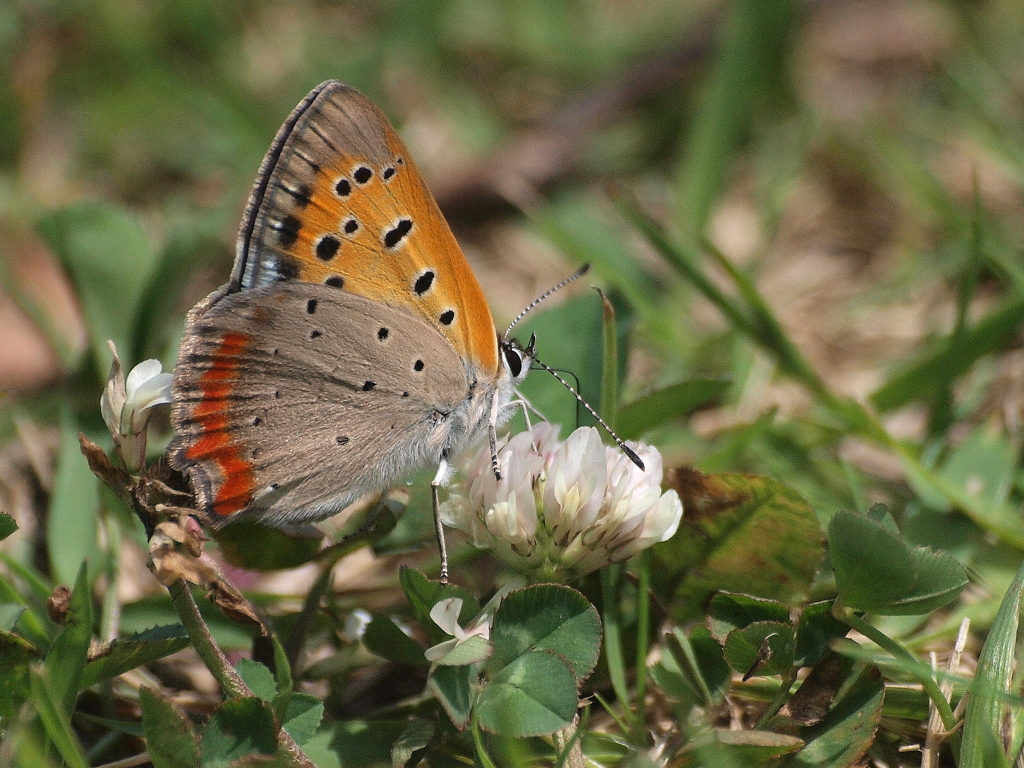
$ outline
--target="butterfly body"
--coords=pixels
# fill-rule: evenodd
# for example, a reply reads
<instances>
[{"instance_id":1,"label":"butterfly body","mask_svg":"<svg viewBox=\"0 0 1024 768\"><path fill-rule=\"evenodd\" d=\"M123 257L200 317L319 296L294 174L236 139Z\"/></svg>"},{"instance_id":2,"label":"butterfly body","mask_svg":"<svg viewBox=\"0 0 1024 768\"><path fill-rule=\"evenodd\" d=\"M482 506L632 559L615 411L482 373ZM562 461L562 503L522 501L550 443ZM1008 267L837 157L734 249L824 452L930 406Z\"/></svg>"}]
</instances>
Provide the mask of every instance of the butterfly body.
<instances>
[{"instance_id":1,"label":"butterfly body","mask_svg":"<svg viewBox=\"0 0 1024 768\"><path fill-rule=\"evenodd\" d=\"M341 83L329 82L312 91L283 125L263 164L244 217L231 280L191 311L175 371L172 417L176 435L169 450L171 463L190 477L199 504L215 524L244 518L284 527L327 518L367 494L385 489L419 467L440 465L502 421L516 386L527 373L531 352L499 338L479 284L397 134L369 99Z\"/></svg>"}]
</instances>

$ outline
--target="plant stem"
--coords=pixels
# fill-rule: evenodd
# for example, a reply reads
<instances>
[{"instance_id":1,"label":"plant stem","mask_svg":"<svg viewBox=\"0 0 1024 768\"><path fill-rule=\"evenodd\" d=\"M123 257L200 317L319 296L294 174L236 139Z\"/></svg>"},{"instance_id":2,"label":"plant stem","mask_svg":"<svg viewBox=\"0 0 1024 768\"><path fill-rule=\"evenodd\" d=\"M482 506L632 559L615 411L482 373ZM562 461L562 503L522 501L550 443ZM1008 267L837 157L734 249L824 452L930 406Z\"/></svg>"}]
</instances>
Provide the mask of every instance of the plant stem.
<instances>
[{"instance_id":1,"label":"plant stem","mask_svg":"<svg viewBox=\"0 0 1024 768\"><path fill-rule=\"evenodd\" d=\"M630 705L625 661L623 653L622 636L622 620L619 603L620 595L619 588L622 570L619 566L613 565L600 570L602 601L603 605L602 616L605 639L605 653L608 666L609 676L619 704L620 710L631 725L635 726L635 714Z\"/></svg>"},{"instance_id":2,"label":"plant stem","mask_svg":"<svg viewBox=\"0 0 1024 768\"><path fill-rule=\"evenodd\" d=\"M934 704L943 724L944 729L951 734L951 741L955 736L953 732L956 725L956 720L949 703L943 694L930 669L901 645L887 636L871 624L855 614L852 610L840 606L837 601L835 613L838 618L862 634L897 659L907 662L905 670L918 681Z\"/></svg>"},{"instance_id":3,"label":"plant stem","mask_svg":"<svg viewBox=\"0 0 1024 768\"><path fill-rule=\"evenodd\" d=\"M200 613L190 589L184 580L179 580L168 588L171 594L173 604L178 615L189 634L193 646L204 663L222 689L226 699L238 698L253 695L216 643Z\"/></svg>"},{"instance_id":4,"label":"plant stem","mask_svg":"<svg viewBox=\"0 0 1024 768\"><path fill-rule=\"evenodd\" d=\"M215 641L200 613L197 605L187 583L180 579L168 588L176 611L189 634L193 646L222 689L226 699L255 696L228 660ZM288 752L296 765L306 768L316 768L315 764L304 754L299 746L283 728L277 730L277 741L281 748Z\"/></svg>"}]
</instances>

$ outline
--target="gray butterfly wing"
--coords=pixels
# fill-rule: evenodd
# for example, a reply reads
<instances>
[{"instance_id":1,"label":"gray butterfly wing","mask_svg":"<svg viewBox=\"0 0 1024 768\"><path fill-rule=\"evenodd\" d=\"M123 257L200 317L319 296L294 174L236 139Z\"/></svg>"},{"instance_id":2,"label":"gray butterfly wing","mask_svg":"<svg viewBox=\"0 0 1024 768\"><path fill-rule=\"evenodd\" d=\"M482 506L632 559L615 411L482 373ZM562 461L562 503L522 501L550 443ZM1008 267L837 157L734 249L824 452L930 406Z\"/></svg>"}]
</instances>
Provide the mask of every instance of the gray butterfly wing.
<instances>
[{"instance_id":1,"label":"gray butterfly wing","mask_svg":"<svg viewBox=\"0 0 1024 768\"><path fill-rule=\"evenodd\" d=\"M471 392L462 362L449 341L438 331L410 313L326 286L302 283L281 283L221 297L190 325L175 370L172 417L176 435L170 450L171 464L190 475L201 507L215 520L257 518L268 524L289 525L326 518L368 493L384 489L417 468L437 463L466 436L457 414Z\"/></svg>"}]
</instances>

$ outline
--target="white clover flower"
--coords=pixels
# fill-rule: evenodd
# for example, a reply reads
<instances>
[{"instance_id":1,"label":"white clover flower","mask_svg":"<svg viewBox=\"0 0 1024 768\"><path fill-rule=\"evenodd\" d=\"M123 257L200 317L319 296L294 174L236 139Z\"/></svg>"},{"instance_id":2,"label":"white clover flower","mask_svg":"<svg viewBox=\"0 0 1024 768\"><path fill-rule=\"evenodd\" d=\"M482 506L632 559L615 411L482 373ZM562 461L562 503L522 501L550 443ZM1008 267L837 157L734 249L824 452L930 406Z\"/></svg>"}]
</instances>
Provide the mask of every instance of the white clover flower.
<instances>
[{"instance_id":1,"label":"white clover flower","mask_svg":"<svg viewBox=\"0 0 1024 768\"><path fill-rule=\"evenodd\" d=\"M102 416L114 439L116 449L130 471L141 471L145 464L146 430L154 406L171 402L171 392L172 374L163 372L159 360L151 359L141 362L130 371L126 380L115 346L108 341L113 357L107 384L100 402Z\"/></svg>"},{"instance_id":2,"label":"white clover flower","mask_svg":"<svg viewBox=\"0 0 1024 768\"><path fill-rule=\"evenodd\" d=\"M372 614L362 608L357 608L350 613L345 619L341 633L342 637L349 642L356 642L362 639L368 626L372 620Z\"/></svg>"},{"instance_id":3,"label":"white clover flower","mask_svg":"<svg viewBox=\"0 0 1024 768\"><path fill-rule=\"evenodd\" d=\"M485 660L490 654L489 635L494 616L501 601L511 592L525 586L525 580L519 577L510 580L492 596L473 620L464 628L457 623L464 601L460 598L448 598L438 601L432 608L429 615L436 625L453 638L426 649L424 654L429 662L443 664L448 663L454 665L473 663Z\"/></svg>"},{"instance_id":4,"label":"white clover flower","mask_svg":"<svg viewBox=\"0 0 1024 768\"><path fill-rule=\"evenodd\" d=\"M486 641L489 637L492 615L485 616L484 620L471 622L465 629L458 624L458 620L464 601L460 598L448 598L439 601L432 608L429 615L438 627L453 638L449 640L444 641L428 649L424 653L427 660L433 663L441 661L458 647L467 643L471 638L479 637Z\"/></svg>"},{"instance_id":5,"label":"white clover flower","mask_svg":"<svg viewBox=\"0 0 1024 768\"><path fill-rule=\"evenodd\" d=\"M559 426L541 422L531 429L506 440L497 453L502 480L495 481L488 447L479 451L462 471L466 481L455 487L440 509L443 522L468 534L475 547L492 549L499 558L516 569L541 579L550 579L558 574L576 578L611 563L621 562L657 542L667 540L676 532L684 509L675 491L661 491L663 471L660 453L650 445L629 443L644 462L646 471L634 465L619 448L604 446L596 429L588 427L577 429L565 441L558 441Z\"/></svg>"}]
</instances>

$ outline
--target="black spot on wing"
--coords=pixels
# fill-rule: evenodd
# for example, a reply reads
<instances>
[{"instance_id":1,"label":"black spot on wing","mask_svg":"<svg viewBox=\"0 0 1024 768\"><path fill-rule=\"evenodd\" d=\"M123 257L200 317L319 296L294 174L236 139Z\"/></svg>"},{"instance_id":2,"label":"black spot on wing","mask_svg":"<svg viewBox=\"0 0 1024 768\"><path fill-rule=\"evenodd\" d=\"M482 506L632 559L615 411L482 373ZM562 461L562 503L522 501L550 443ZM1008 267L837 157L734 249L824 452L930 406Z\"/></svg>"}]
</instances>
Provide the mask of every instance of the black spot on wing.
<instances>
[{"instance_id":1,"label":"black spot on wing","mask_svg":"<svg viewBox=\"0 0 1024 768\"><path fill-rule=\"evenodd\" d=\"M297 147L293 147L294 155L306 163L313 173L314 175L319 173L322 167L314 160Z\"/></svg>"},{"instance_id":2,"label":"black spot on wing","mask_svg":"<svg viewBox=\"0 0 1024 768\"><path fill-rule=\"evenodd\" d=\"M431 269L426 270L418 276L413 285L413 289L416 294L422 296L430 289L434 281L435 274Z\"/></svg>"},{"instance_id":3,"label":"black spot on wing","mask_svg":"<svg viewBox=\"0 0 1024 768\"><path fill-rule=\"evenodd\" d=\"M277 281L293 281L299 278L301 270L298 260L293 257L286 254L280 254L276 259L273 269L276 273Z\"/></svg>"},{"instance_id":4,"label":"black spot on wing","mask_svg":"<svg viewBox=\"0 0 1024 768\"><path fill-rule=\"evenodd\" d=\"M413 221L408 218L402 218L396 223L394 227L385 232L383 239L384 244L386 248L392 249L398 246L407 236L411 231L413 227Z\"/></svg>"},{"instance_id":5,"label":"black spot on wing","mask_svg":"<svg viewBox=\"0 0 1024 768\"><path fill-rule=\"evenodd\" d=\"M287 215L277 222L270 225L277 231L279 244L284 247L289 247L295 243L301 229L301 221L295 216L291 215Z\"/></svg>"},{"instance_id":6,"label":"black spot on wing","mask_svg":"<svg viewBox=\"0 0 1024 768\"><path fill-rule=\"evenodd\" d=\"M352 175L357 184L364 185L371 180L373 173L372 169L369 166L361 165L354 169L354 170Z\"/></svg>"},{"instance_id":7,"label":"black spot on wing","mask_svg":"<svg viewBox=\"0 0 1024 768\"><path fill-rule=\"evenodd\" d=\"M332 235L323 235L317 242L315 248L315 253L318 259L322 261L329 261L335 257L340 249L341 243L338 239Z\"/></svg>"},{"instance_id":8,"label":"black spot on wing","mask_svg":"<svg viewBox=\"0 0 1024 768\"><path fill-rule=\"evenodd\" d=\"M305 208L311 201L311 193L308 186L304 185L294 188L283 183L278 183L278 188L292 197L300 208Z\"/></svg>"}]
</instances>

